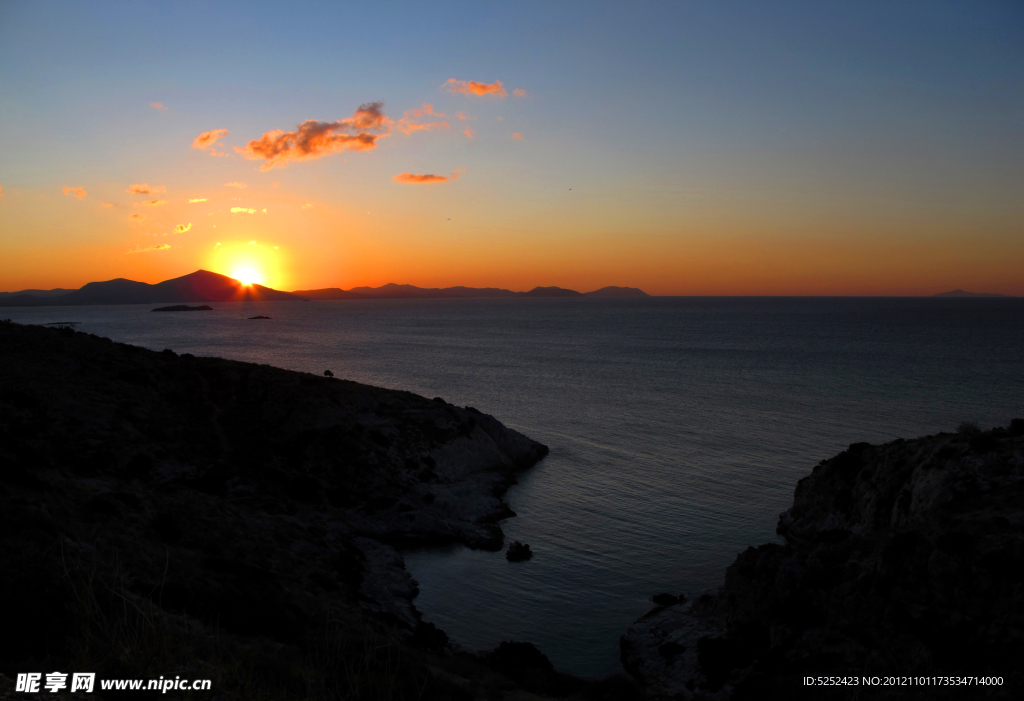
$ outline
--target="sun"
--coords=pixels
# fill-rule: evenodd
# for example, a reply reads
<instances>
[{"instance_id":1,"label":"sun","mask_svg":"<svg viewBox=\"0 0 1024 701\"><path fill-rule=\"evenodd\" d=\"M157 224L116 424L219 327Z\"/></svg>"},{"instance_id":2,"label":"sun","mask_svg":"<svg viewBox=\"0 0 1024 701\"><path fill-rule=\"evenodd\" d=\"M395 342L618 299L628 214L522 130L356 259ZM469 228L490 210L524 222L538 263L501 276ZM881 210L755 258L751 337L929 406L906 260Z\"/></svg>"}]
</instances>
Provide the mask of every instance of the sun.
<instances>
[{"instance_id":1,"label":"sun","mask_svg":"<svg viewBox=\"0 0 1024 701\"><path fill-rule=\"evenodd\" d=\"M241 268L234 271L232 276L246 286L254 284L259 284L262 280L262 276L251 268Z\"/></svg>"}]
</instances>

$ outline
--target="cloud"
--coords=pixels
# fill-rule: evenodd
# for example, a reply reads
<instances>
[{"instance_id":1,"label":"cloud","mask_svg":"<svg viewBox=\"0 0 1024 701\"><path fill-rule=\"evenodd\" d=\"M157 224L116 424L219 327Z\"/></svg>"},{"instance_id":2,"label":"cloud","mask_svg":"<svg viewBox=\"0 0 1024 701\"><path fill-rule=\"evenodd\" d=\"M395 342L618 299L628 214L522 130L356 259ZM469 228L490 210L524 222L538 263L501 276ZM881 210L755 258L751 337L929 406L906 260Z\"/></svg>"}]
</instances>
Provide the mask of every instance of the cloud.
<instances>
[{"instance_id":1,"label":"cloud","mask_svg":"<svg viewBox=\"0 0 1024 701\"><path fill-rule=\"evenodd\" d=\"M4 195L2 191L2 186L0 186L0 198L4 197Z\"/></svg>"},{"instance_id":2,"label":"cloud","mask_svg":"<svg viewBox=\"0 0 1024 701\"><path fill-rule=\"evenodd\" d=\"M87 192L81 187L64 187L62 191L64 195L68 195L73 196L81 200L87 196Z\"/></svg>"},{"instance_id":3,"label":"cloud","mask_svg":"<svg viewBox=\"0 0 1024 701\"><path fill-rule=\"evenodd\" d=\"M215 129L210 131L204 132L195 138L192 144L192 148L203 150L210 148L212 153L216 153L213 147L215 143L230 132L226 129Z\"/></svg>"},{"instance_id":4,"label":"cloud","mask_svg":"<svg viewBox=\"0 0 1024 701\"><path fill-rule=\"evenodd\" d=\"M467 120L469 119L465 114L460 111L456 113L456 118L460 120Z\"/></svg>"},{"instance_id":5,"label":"cloud","mask_svg":"<svg viewBox=\"0 0 1024 701\"><path fill-rule=\"evenodd\" d=\"M179 234L184 233L190 230L193 224L189 223L187 224L179 224L175 226L174 233Z\"/></svg>"},{"instance_id":6,"label":"cloud","mask_svg":"<svg viewBox=\"0 0 1024 701\"><path fill-rule=\"evenodd\" d=\"M430 184L447 182L459 178L464 171L464 168L453 171L451 175L447 176L432 174L423 174L403 173L393 177L393 182L409 184Z\"/></svg>"},{"instance_id":7,"label":"cloud","mask_svg":"<svg viewBox=\"0 0 1024 701\"><path fill-rule=\"evenodd\" d=\"M464 130L464 133L468 139L472 139L475 138L476 134L477 133L473 130L468 128Z\"/></svg>"},{"instance_id":8,"label":"cloud","mask_svg":"<svg viewBox=\"0 0 1024 701\"><path fill-rule=\"evenodd\" d=\"M148 246L143 246L137 245L124 251L126 254L141 253L146 253L167 250L172 247L168 244L161 243L159 244L155 244Z\"/></svg>"},{"instance_id":9,"label":"cloud","mask_svg":"<svg viewBox=\"0 0 1024 701\"><path fill-rule=\"evenodd\" d=\"M445 121L435 121L427 123L419 123L417 120L425 115L442 118L446 116L442 113L438 113L434 112L433 106L425 102L422 108L406 111L401 119L395 124L395 128L408 135L416 131L424 131L439 128L446 128L450 125Z\"/></svg>"},{"instance_id":10,"label":"cloud","mask_svg":"<svg viewBox=\"0 0 1024 701\"><path fill-rule=\"evenodd\" d=\"M145 202L136 202L134 206L140 206L153 207L162 205L167 204L166 200L155 199Z\"/></svg>"},{"instance_id":11,"label":"cloud","mask_svg":"<svg viewBox=\"0 0 1024 701\"><path fill-rule=\"evenodd\" d=\"M235 147L236 151L248 159L265 161L260 167L261 172L277 167L285 167L289 161L314 159L340 151L367 151L375 148L378 140L388 134L372 134L368 131L389 131L394 121L383 115L383 102L362 104L350 118L332 122L309 120L297 126L295 131L274 130L264 133L261 138L252 140L244 147Z\"/></svg>"},{"instance_id":12,"label":"cloud","mask_svg":"<svg viewBox=\"0 0 1024 701\"><path fill-rule=\"evenodd\" d=\"M311 209L315 206L314 205L310 203L305 203L300 206L300 209Z\"/></svg>"},{"instance_id":13,"label":"cloud","mask_svg":"<svg viewBox=\"0 0 1024 701\"><path fill-rule=\"evenodd\" d=\"M257 211L253 208L233 207L230 209L231 213L244 213L253 214Z\"/></svg>"},{"instance_id":14,"label":"cloud","mask_svg":"<svg viewBox=\"0 0 1024 701\"><path fill-rule=\"evenodd\" d=\"M188 201L189 203L193 203L206 202L208 198L195 198L193 199L189 199Z\"/></svg>"},{"instance_id":15,"label":"cloud","mask_svg":"<svg viewBox=\"0 0 1024 701\"><path fill-rule=\"evenodd\" d=\"M526 93L527 92L523 89L518 89L518 88L513 90L513 95L517 97L525 97Z\"/></svg>"},{"instance_id":16,"label":"cloud","mask_svg":"<svg viewBox=\"0 0 1024 701\"><path fill-rule=\"evenodd\" d=\"M102 205L101 206L105 208L111 208L115 206L113 203L105 202L100 204Z\"/></svg>"},{"instance_id":17,"label":"cloud","mask_svg":"<svg viewBox=\"0 0 1024 701\"><path fill-rule=\"evenodd\" d=\"M133 184L128 187L127 192L130 194L154 194L166 192L166 186L150 186L147 184L143 183L141 184Z\"/></svg>"},{"instance_id":18,"label":"cloud","mask_svg":"<svg viewBox=\"0 0 1024 701\"><path fill-rule=\"evenodd\" d=\"M224 187L232 187L241 189L247 187L247 184L243 182L234 181L230 182L224 183Z\"/></svg>"},{"instance_id":19,"label":"cloud","mask_svg":"<svg viewBox=\"0 0 1024 701\"><path fill-rule=\"evenodd\" d=\"M140 214L131 214L128 218L129 222L136 223L140 223L145 220L145 216Z\"/></svg>"},{"instance_id":20,"label":"cloud","mask_svg":"<svg viewBox=\"0 0 1024 701\"><path fill-rule=\"evenodd\" d=\"M150 107L156 110L161 111L166 111L167 107L163 103L159 102L150 102Z\"/></svg>"},{"instance_id":21,"label":"cloud","mask_svg":"<svg viewBox=\"0 0 1024 701\"><path fill-rule=\"evenodd\" d=\"M512 138L517 139L522 139L523 137L521 133L513 133L512 136Z\"/></svg>"},{"instance_id":22,"label":"cloud","mask_svg":"<svg viewBox=\"0 0 1024 701\"><path fill-rule=\"evenodd\" d=\"M507 96L507 92L503 87L501 81L496 81L492 84L490 84L474 81L461 81L451 78L441 87L447 87L451 92L464 94L481 96L492 95L499 97L503 97Z\"/></svg>"}]
</instances>

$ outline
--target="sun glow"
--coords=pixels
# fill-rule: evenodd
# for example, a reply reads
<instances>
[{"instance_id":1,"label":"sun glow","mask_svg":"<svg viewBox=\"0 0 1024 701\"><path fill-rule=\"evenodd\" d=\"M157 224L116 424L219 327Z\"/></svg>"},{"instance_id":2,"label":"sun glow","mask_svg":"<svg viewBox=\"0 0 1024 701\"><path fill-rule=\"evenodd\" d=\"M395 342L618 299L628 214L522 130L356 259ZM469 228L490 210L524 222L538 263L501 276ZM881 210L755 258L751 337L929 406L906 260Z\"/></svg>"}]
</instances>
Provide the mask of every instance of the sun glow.
<instances>
[{"instance_id":1,"label":"sun glow","mask_svg":"<svg viewBox=\"0 0 1024 701\"><path fill-rule=\"evenodd\" d=\"M257 272L251 268L239 268L233 272L232 277L240 281L243 285L248 286L254 284L259 284L262 280L262 276Z\"/></svg>"}]
</instances>

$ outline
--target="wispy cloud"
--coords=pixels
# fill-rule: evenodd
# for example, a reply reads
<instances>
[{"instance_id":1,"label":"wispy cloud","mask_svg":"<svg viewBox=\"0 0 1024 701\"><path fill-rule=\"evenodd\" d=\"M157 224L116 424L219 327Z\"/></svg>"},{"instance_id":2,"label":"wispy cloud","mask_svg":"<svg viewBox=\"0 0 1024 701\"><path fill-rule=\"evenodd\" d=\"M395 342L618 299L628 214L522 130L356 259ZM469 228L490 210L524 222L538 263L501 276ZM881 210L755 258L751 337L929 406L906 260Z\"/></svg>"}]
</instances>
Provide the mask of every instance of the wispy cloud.
<instances>
[{"instance_id":1,"label":"wispy cloud","mask_svg":"<svg viewBox=\"0 0 1024 701\"><path fill-rule=\"evenodd\" d=\"M111 208L116 206L112 203L108 202L103 202L105 203L101 203L101 206L105 208Z\"/></svg>"},{"instance_id":2,"label":"wispy cloud","mask_svg":"<svg viewBox=\"0 0 1024 701\"><path fill-rule=\"evenodd\" d=\"M447 87L451 92L472 95L482 96L491 95L499 97L506 97L507 93L500 80L490 84L474 81L462 81L451 78L441 87Z\"/></svg>"},{"instance_id":3,"label":"wispy cloud","mask_svg":"<svg viewBox=\"0 0 1024 701\"><path fill-rule=\"evenodd\" d=\"M477 133L473 130L468 128L464 130L464 133L468 139L474 139Z\"/></svg>"},{"instance_id":4,"label":"wispy cloud","mask_svg":"<svg viewBox=\"0 0 1024 701\"><path fill-rule=\"evenodd\" d=\"M456 118L460 120L467 120L469 119L463 112L459 111L460 112L456 112Z\"/></svg>"},{"instance_id":5,"label":"wispy cloud","mask_svg":"<svg viewBox=\"0 0 1024 701\"><path fill-rule=\"evenodd\" d=\"M172 247L168 244L160 243L158 244L154 244L147 246L143 246L137 245L124 251L126 254L155 252L167 250Z\"/></svg>"},{"instance_id":6,"label":"wispy cloud","mask_svg":"<svg viewBox=\"0 0 1024 701\"><path fill-rule=\"evenodd\" d=\"M2 198L4 197L4 193L2 191L2 186L0 186L0 198Z\"/></svg>"},{"instance_id":7,"label":"wispy cloud","mask_svg":"<svg viewBox=\"0 0 1024 701\"><path fill-rule=\"evenodd\" d=\"M433 184L446 182L457 179L464 171L463 167L452 172L450 176L439 175L435 174L424 174L402 173L393 177L393 181L397 183L412 184Z\"/></svg>"},{"instance_id":8,"label":"wispy cloud","mask_svg":"<svg viewBox=\"0 0 1024 701\"><path fill-rule=\"evenodd\" d=\"M145 216L140 214L132 214L128 216L128 221L132 223L140 223L145 220Z\"/></svg>"},{"instance_id":9,"label":"wispy cloud","mask_svg":"<svg viewBox=\"0 0 1024 701\"><path fill-rule=\"evenodd\" d=\"M300 209L311 209L315 206L311 203L305 203L300 206Z\"/></svg>"},{"instance_id":10,"label":"wispy cloud","mask_svg":"<svg viewBox=\"0 0 1024 701\"><path fill-rule=\"evenodd\" d=\"M140 184L133 184L128 187L127 192L130 194L157 194L166 192L166 186L150 186L144 183Z\"/></svg>"},{"instance_id":11,"label":"wispy cloud","mask_svg":"<svg viewBox=\"0 0 1024 701\"><path fill-rule=\"evenodd\" d=\"M224 183L224 187L232 187L242 189L247 187L247 184L243 182L234 181L230 182Z\"/></svg>"},{"instance_id":12,"label":"wispy cloud","mask_svg":"<svg viewBox=\"0 0 1024 701\"><path fill-rule=\"evenodd\" d=\"M195 149L205 150L209 149L210 154L219 156L227 154L215 151L214 144L230 132L226 129L215 129L210 131L204 132L195 138L191 147Z\"/></svg>"},{"instance_id":13,"label":"wispy cloud","mask_svg":"<svg viewBox=\"0 0 1024 701\"><path fill-rule=\"evenodd\" d=\"M136 202L134 206L140 206L151 207L160 206L168 203L166 200L155 199L145 202Z\"/></svg>"},{"instance_id":14,"label":"wispy cloud","mask_svg":"<svg viewBox=\"0 0 1024 701\"><path fill-rule=\"evenodd\" d=\"M387 134L373 134L369 131L387 131L393 123L383 112L383 102L362 104L355 112L353 117L333 122L322 122L310 119L297 126L295 131L274 130L264 133L261 138L252 140L244 147L234 147L238 152L248 159L265 161L260 167L261 172L277 167L285 167L289 161L314 159L340 151L368 151L376 147L378 140Z\"/></svg>"},{"instance_id":15,"label":"wispy cloud","mask_svg":"<svg viewBox=\"0 0 1024 701\"><path fill-rule=\"evenodd\" d=\"M513 90L513 95L517 97L525 97L527 92L523 89L518 88Z\"/></svg>"},{"instance_id":16,"label":"wispy cloud","mask_svg":"<svg viewBox=\"0 0 1024 701\"><path fill-rule=\"evenodd\" d=\"M87 192L81 187L64 187L62 191L64 195L73 196L81 200L87 196Z\"/></svg>"},{"instance_id":17,"label":"wispy cloud","mask_svg":"<svg viewBox=\"0 0 1024 701\"><path fill-rule=\"evenodd\" d=\"M522 139L523 137L524 136L520 133L513 133L512 136L512 138L517 139Z\"/></svg>"},{"instance_id":18,"label":"wispy cloud","mask_svg":"<svg viewBox=\"0 0 1024 701\"><path fill-rule=\"evenodd\" d=\"M185 233L191 229L192 225L191 222L187 224L179 224L175 226L174 233L177 234Z\"/></svg>"},{"instance_id":19,"label":"wispy cloud","mask_svg":"<svg viewBox=\"0 0 1024 701\"><path fill-rule=\"evenodd\" d=\"M447 128L449 125L447 121L434 121L425 123L418 121L425 116L443 118L447 115L435 112L432 105L425 103L422 108L406 111L401 119L395 124L395 128L408 135L416 131L425 131L440 128Z\"/></svg>"},{"instance_id":20,"label":"wispy cloud","mask_svg":"<svg viewBox=\"0 0 1024 701\"><path fill-rule=\"evenodd\" d=\"M257 211L253 208L233 207L229 210L234 214L241 213L253 214Z\"/></svg>"},{"instance_id":21,"label":"wispy cloud","mask_svg":"<svg viewBox=\"0 0 1024 701\"><path fill-rule=\"evenodd\" d=\"M167 107L163 103L159 102L150 102L150 107L158 111L166 111Z\"/></svg>"},{"instance_id":22,"label":"wispy cloud","mask_svg":"<svg viewBox=\"0 0 1024 701\"><path fill-rule=\"evenodd\" d=\"M195 203L206 202L208 198L193 198L188 200L189 203Z\"/></svg>"}]
</instances>

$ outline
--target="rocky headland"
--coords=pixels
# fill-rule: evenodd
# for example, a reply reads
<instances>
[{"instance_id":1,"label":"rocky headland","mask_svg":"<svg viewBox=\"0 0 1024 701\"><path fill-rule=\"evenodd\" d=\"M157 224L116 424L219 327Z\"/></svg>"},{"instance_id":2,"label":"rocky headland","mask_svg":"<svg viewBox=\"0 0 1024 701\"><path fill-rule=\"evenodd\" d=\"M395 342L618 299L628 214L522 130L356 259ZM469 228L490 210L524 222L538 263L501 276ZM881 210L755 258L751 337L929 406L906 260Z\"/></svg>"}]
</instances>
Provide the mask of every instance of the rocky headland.
<instances>
[{"instance_id":1,"label":"rocky headland","mask_svg":"<svg viewBox=\"0 0 1024 701\"><path fill-rule=\"evenodd\" d=\"M13 673L27 671L93 671L106 678L179 675L214 679L214 692L187 698L254 699L497 698L506 692L569 695L590 684L555 672L545 657L525 642L482 655L459 653L413 606L417 585L405 569L398 546L451 543L498 551L504 542L499 520L514 515L501 497L520 472L540 461L548 449L475 409L334 378L233 361L142 349L80 332L0 322L0 660L0 698Z\"/></svg>"},{"instance_id":2,"label":"rocky headland","mask_svg":"<svg viewBox=\"0 0 1024 701\"><path fill-rule=\"evenodd\" d=\"M723 588L680 603L668 597L631 627L621 640L623 666L655 696L685 699L849 698L1019 698L1024 685L1024 487L1024 420L1016 419L1008 427L984 431L964 423L958 431L877 446L860 443L815 467L797 486L793 506L781 515L776 532L785 540L746 549L727 570ZM934 686L864 686L863 678L888 677L1002 677L1002 686ZM858 685L827 689L803 685L804 676L856 677Z\"/></svg>"}]
</instances>

